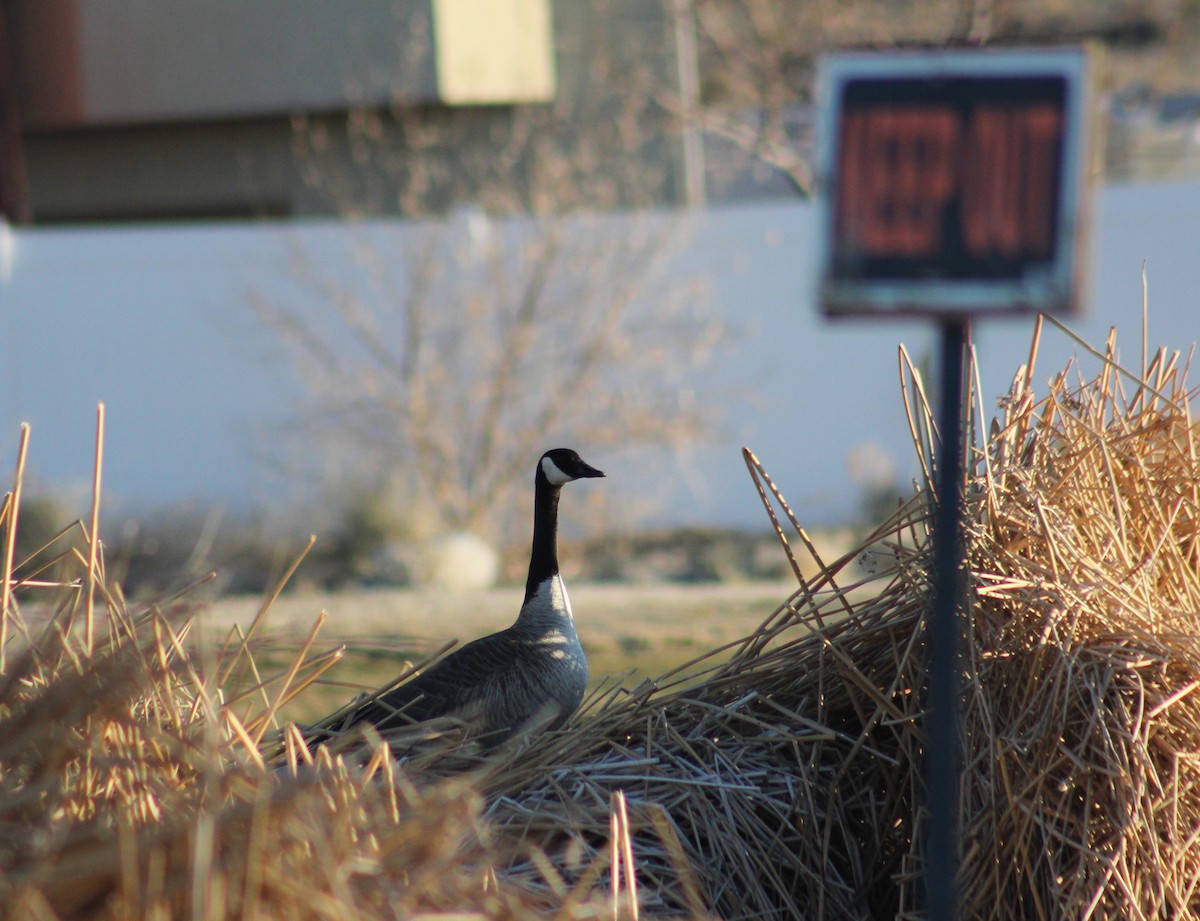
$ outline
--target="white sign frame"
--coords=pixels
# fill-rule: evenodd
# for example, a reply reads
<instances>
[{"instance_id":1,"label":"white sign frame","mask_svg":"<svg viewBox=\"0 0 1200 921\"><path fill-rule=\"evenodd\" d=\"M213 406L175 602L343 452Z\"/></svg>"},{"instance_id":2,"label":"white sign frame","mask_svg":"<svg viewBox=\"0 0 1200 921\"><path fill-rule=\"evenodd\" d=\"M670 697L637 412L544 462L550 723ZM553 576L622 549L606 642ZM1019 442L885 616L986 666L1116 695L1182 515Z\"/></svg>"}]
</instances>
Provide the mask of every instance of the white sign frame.
<instances>
[{"instance_id":1,"label":"white sign frame","mask_svg":"<svg viewBox=\"0 0 1200 921\"><path fill-rule=\"evenodd\" d=\"M818 227L818 301L825 316L900 315L945 316L986 314L1077 313L1082 302L1090 223L1091 168L1087 158L1091 147L1091 61L1083 48L1014 49L969 49L839 53L823 58L819 72L816 165L816 200ZM844 277L835 266L834 205L838 191L837 161L842 107L848 85L854 81L894 81L974 79L1004 79L1061 78L1065 91L1055 253L1044 265L1011 279L922 278L918 279Z\"/></svg>"}]
</instances>

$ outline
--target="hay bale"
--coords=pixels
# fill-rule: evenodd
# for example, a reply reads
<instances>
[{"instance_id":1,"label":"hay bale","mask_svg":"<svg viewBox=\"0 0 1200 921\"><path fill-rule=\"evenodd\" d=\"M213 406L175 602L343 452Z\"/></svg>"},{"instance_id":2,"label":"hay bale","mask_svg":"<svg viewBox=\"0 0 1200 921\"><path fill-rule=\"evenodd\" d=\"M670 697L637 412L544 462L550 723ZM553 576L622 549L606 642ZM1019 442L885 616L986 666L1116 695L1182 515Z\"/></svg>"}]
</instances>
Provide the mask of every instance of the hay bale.
<instances>
[{"instance_id":1,"label":"hay bale","mask_svg":"<svg viewBox=\"0 0 1200 921\"><path fill-rule=\"evenodd\" d=\"M266 675L254 659L253 635L271 602L245 634L236 629L221 643L193 643L198 608L180 603L130 611L117 586L105 582L101 554L94 582L101 600L93 613L80 601L82 553L6 566L2 583L15 591L3 608L9 643L0 678L0 887L6 917L49 919L239 918L335 921L410 917L460 910L498 918L533 918L573 897L575 906L564 918L593 918L599 912L590 892L520 885L496 877L492 868L519 860L508 841L493 839L481 817L483 801L469 783L459 780L417 788L395 772L393 761L382 746L360 763L349 763L322 750L293 772L272 771L259 751L276 733L274 713L337 660L338 651L313 652L314 634L283 671ZM16 505L0 504L0 531L4 530Z\"/></svg>"},{"instance_id":2,"label":"hay bale","mask_svg":"<svg viewBox=\"0 0 1200 921\"><path fill-rule=\"evenodd\" d=\"M1129 374L1116 363L1115 338L1109 337L1099 375L1082 383L1071 368L1052 380L1048 395L1035 403L1024 372L1003 402L975 488L971 567L975 591L967 729L965 894L970 913L982 917L1191 917L1200 906L1195 887L1200 878L1200 696L1200 494L1199 431L1190 418L1188 390L1178 356L1157 352L1140 374Z\"/></svg>"},{"instance_id":3,"label":"hay bale","mask_svg":"<svg viewBox=\"0 0 1200 921\"><path fill-rule=\"evenodd\" d=\"M1085 382L1069 367L1039 401L1031 391L1032 367L1022 369L985 442L975 447L967 497L971 524L963 794L963 917L1005 919L1083 917L1193 917L1200 906L1200 466L1179 357L1159 353L1140 374L1119 369L1110 340L1099 374ZM918 496L869 541L893 555L876 593L852 602L840 581L852 552L801 588L729 661L694 683L609 698L562 737L545 738L485 780L492 825L545 850L601 857L611 795L622 790L631 817L643 905L670 912L701 904L725 917L879 918L919 915L921 900L921 724L928 547L924 504ZM925 470L933 469L929 419L914 411L913 425ZM675 838L686 857L687 874L666 842ZM910 405L919 406L919 381L911 382Z\"/></svg>"}]
</instances>

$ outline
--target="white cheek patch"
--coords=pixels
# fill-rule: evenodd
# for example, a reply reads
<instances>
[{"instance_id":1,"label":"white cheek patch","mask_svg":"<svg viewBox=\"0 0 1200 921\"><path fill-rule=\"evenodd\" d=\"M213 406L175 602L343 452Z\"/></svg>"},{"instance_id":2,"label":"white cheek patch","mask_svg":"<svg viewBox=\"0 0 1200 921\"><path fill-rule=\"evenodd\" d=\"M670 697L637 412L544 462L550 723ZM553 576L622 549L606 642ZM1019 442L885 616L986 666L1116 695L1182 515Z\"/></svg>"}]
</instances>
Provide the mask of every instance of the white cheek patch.
<instances>
[{"instance_id":1,"label":"white cheek patch","mask_svg":"<svg viewBox=\"0 0 1200 921\"><path fill-rule=\"evenodd\" d=\"M547 457L543 457L541 463L543 473L550 484L556 486L561 486L568 482L572 481L573 478L564 473L560 468L555 465L551 458Z\"/></svg>"}]
</instances>

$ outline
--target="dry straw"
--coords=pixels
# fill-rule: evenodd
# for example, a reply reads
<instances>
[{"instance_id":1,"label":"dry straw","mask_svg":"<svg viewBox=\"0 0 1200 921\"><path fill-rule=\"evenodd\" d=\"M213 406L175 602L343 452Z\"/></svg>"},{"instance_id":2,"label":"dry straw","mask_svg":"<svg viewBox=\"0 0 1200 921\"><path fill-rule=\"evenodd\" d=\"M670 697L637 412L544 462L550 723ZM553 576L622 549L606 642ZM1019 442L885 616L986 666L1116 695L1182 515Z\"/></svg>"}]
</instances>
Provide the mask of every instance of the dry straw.
<instances>
[{"instance_id":1,"label":"dry straw","mask_svg":"<svg viewBox=\"0 0 1200 921\"><path fill-rule=\"evenodd\" d=\"M415 786L381 745L350 760L332 756L329 748L291 750L292 768L267 763L263 750L286 751L297 730L279 726L275 714L337 660L342 650L315 651L318 621L290 664L265 675L255 658L255 637L283 583L271 591L253 624L222 639L199 636L205 621L185 590L154 605L131 605L105 573L94 502L91 528L77 521L24 560L14 555L20 495L16 489L0 505L4 596L0 603L8 655L0 674L0 904L5 918L254 918L302 919L604 917L636 917L637 891L630 820L619 795L613 799L610 851L578 881L568 884L543 857L491 830L483 816L485 800L466 778ZM546 872L510 878L502 869L530 858ZM30 430L24 426L16 481L20 485Z\"/></svg>"},{"instance_id":2,"label":"dry straw","mask_svg":"<svg viewBox=\"0 0 1200 921\"><path fill-rule=\"evenodd\" d=\"M584 917L866 918L920 917L923 627L927 604L927 494L936 437L921 382L902 350L903 391L925 484L851 554L827 562L750 636L636 690L602 684L570 727L482 760L454 741L454 727L425 727L393 742L406 753L398 764L378 740L337 732L338 713L309 732L274 725L280 706L319 676L338 652L317 653L314 633L288 668L266 676L255 665L253 628L217 644L197 638L194 614L182 600L133 610L85 555L96 531L68 531L32 559L4 567L7 661L0 685L0 890L9 913L29 917L201 918ZM1160 350L1132 371L1119 366L1113 339L1089 352L1099 368L1089 379L1073 364L1035 394L1038 335L989 426L975 387L966 489L969 531L962 807L964 918L1191 918L1200 904L1200 466L1182 358ZM789 557L817 553L756 457L746 459ZM88 656L75 617L92 580L107 616Z\"/></svg>"}]
</instances>

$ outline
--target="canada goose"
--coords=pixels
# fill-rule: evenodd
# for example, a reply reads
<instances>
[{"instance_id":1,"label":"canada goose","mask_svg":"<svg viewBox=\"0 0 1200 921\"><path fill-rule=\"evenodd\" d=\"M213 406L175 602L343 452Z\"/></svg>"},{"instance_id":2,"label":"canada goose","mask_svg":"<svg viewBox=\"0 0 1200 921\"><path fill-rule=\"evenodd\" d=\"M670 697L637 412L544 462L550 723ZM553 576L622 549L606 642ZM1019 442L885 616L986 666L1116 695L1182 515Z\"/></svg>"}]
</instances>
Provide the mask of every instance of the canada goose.
<instances>
[{"instance_id":1,"label":"canada goose","mask_svg":"<svg viewBox=\"0 0 1200 921\"><path fill-rule=\"evenodd\" d=\"M559 570L557 550L557 514L561 486L576 479L605 476L569 449L560 448L547 451L538 461L535 473L534 520L531 555L524 600L515 624L506 629L467 644L388 693L368 703L350 717L347 726L368 721L380 730L444 716L460 716L486 748L493 748L525 728L561 726L580 705L588 679L587 662L575 629L570 604Z\"/></svg>"}]
</instances>

